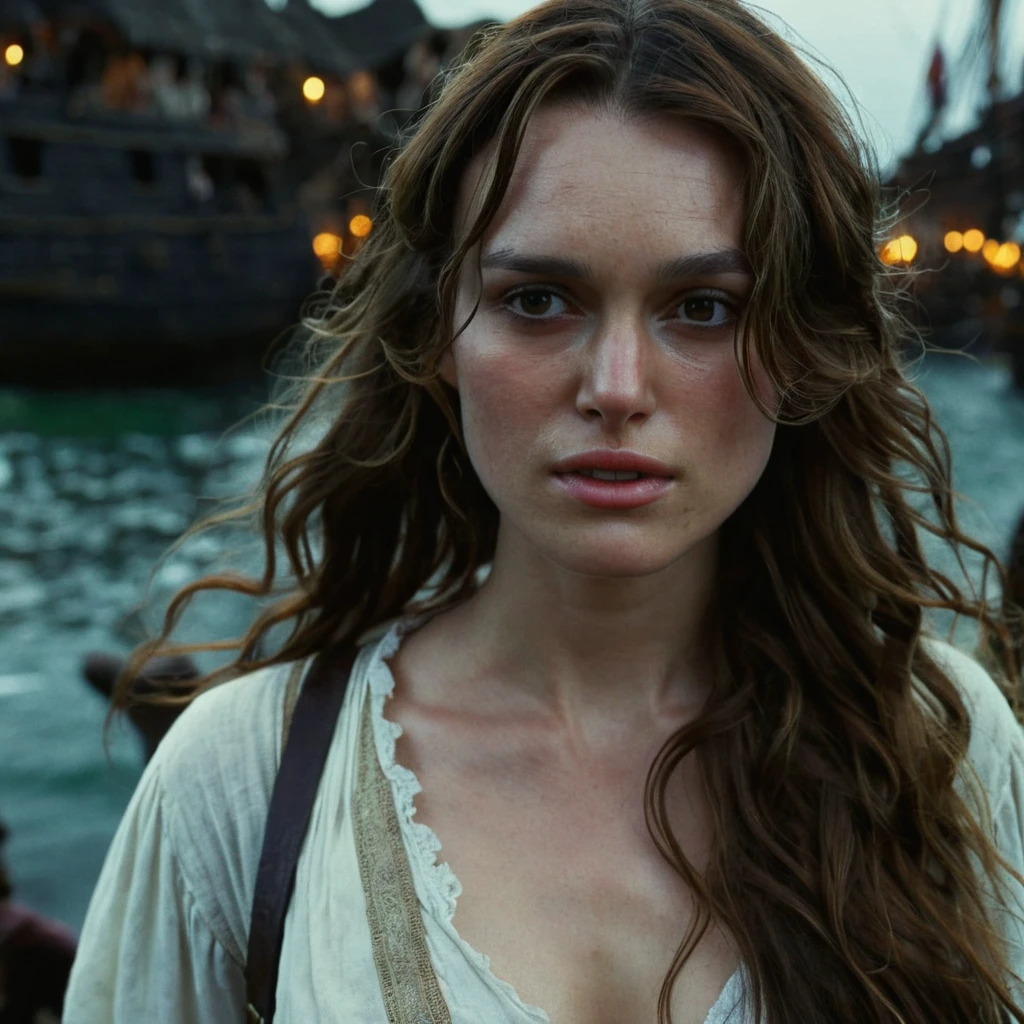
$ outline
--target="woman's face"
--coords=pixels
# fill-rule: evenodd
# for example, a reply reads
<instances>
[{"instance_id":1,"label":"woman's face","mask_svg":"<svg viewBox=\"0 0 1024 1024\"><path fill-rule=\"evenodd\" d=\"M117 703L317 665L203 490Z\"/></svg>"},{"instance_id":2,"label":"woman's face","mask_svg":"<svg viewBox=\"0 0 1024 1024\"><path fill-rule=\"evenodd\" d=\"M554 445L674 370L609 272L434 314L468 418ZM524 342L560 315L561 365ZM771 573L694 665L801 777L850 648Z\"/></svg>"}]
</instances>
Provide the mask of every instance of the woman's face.
<instances>
[{"instance_id":1,"label":"woman's face","mask_svg":"<svg viewBox=\"0 0 1024 1024\"><path fill-rule=\"evenodd\" d=\"M445 356L441 374L459 391L464 438L473 467L501 514L501 531L566 569L589 576L634 577L662 571L688 553L711 553L718 528L754 488L770 456L775 425L762 415L743 387L734 351L735 326L753 283L741 250L743 217L740 169L728 151L702 128L673 117L627 121L577 105L549 105L534 114L503 206L462 268L455 322L460 327L480 296L479 310ZM461 184L456 224L461 231L475 213L486 151L471 164ZM640 479L601 480L610 471L629 472L633 455L657 462L637 464ZM770 401L770 388L759 365L754 373Z\"/></svg>"}]
</instances>

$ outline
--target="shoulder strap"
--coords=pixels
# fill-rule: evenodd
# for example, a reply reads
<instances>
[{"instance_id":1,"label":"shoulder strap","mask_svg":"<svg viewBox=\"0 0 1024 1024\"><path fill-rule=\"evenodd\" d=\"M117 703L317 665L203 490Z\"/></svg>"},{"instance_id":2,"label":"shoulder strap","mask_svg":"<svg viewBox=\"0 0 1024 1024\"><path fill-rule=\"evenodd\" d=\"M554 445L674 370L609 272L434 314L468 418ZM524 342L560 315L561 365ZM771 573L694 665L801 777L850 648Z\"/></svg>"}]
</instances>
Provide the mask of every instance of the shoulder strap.
<instances>
[{"instance_id":1,"label":"shoulder strap","mask_svg":"<svg viewBox=\"0 0 1024 1024\"><path fill-rule=\"evenodd\" d=\"M294 887L296 868L312 809L357 650L354 646L320 653L314 661L299 692L285 742L269 808L255 886L246 960L247 1008L249 1021L271 1024L275 1011L277 975L286 915Z\"/></svg>"}]
</instances>

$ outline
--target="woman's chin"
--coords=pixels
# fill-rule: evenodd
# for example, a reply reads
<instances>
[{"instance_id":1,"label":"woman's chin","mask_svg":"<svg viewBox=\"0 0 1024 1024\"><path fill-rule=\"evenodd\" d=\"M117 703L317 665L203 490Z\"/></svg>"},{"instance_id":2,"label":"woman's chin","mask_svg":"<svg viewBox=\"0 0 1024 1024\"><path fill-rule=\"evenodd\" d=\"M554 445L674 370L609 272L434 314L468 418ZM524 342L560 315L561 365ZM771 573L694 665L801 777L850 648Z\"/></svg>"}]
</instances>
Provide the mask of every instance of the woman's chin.
<instances>
[{"instance_id":1,"label":"woman's chin","mask_svg":"<svg viewBox=\"0 0 1024 1024\"><path fill-rule=\"evenodd\" d=\"M533 574L538 569L542 575L547 571L541 565L583 577L627 580L655 576L668 570L703 573L716 561L717 524L707 517L685 519L679 516L674 522L624 520L586 523L559 521L534 521L502 519L496 557L504 572Z\"/></svg>"},{"instance_id":2,"label":"woman's chin","mask_svg":"<svg viewBox=\"0 0 1024 1024\"><path fill-rule=\"evenodd\" d=\"M624 545L619 543L581 545L572 549L551 553L553 561L566 571L585 577L612 579L634 579L653 576L669 568L686 552L674 548L670 551L660 546L645 547L639 544Z\"/></svg>"}]
</instances>

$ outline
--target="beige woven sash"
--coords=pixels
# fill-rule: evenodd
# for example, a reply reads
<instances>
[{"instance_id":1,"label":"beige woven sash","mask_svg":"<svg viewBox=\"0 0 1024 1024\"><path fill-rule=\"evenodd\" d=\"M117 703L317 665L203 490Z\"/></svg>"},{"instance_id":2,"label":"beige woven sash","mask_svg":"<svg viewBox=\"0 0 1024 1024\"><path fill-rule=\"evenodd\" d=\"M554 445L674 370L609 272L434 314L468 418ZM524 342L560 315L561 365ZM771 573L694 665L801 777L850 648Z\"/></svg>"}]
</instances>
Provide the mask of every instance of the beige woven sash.
<instances>
[{"instance_id":1,"label":"beige woven sash","mask_svg":"<svg viewBox=\"0 0 1024 1024\"><path fill-rule=\"evenodd\" d=\"M366 693L361 720L353 822L357 852L375 963L390 1024L451 1024L450 1015L430 960L423 922L403 841L390 783L380 767L374 739L371 715L372 694Z\"/></svg>"}]
</instances>

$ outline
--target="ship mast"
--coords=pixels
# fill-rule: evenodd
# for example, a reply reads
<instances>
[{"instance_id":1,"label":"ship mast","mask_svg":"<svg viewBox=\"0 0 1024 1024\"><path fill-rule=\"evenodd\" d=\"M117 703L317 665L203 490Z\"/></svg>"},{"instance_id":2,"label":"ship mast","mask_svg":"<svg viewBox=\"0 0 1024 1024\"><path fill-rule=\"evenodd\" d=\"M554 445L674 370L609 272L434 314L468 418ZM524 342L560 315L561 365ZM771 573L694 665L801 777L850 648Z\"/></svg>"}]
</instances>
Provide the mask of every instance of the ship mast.
<instances>
[{"instance_id":1,"label":"ship mast","mask_svg":"<svg viewBox=\"0 0 1024 1024\"><path fill-rule=\"evenodd\" d=\"M1001 104L1001 54L1002 48L1001 19L1005 0L984 0L987 9L988 93L987 108L982 115L990 158L988 172L991 203L984 227L990 238L1002 236L1005 214L1006 183L1005 160L1005 139L1007 132L1005 104Z\"/></svg>"},{"instance_id":2,"label":"ship mast","mask_svg":"<svg viewBox=\"0 0 1024 1024\"><path fill-rule=\"evenodd\" d=\"M988 90L990 104L994 104L998 100L1001 90L1001 76L1000 69L1001 57L1000 28L1003 0L987 0L988 14L988 38L989 60Z\"/></svg>"}]
</instances>

